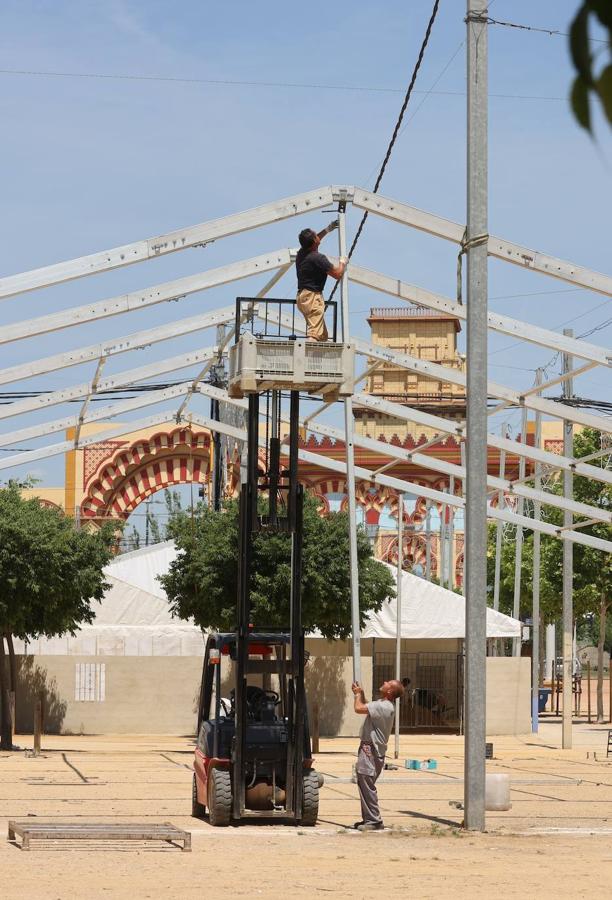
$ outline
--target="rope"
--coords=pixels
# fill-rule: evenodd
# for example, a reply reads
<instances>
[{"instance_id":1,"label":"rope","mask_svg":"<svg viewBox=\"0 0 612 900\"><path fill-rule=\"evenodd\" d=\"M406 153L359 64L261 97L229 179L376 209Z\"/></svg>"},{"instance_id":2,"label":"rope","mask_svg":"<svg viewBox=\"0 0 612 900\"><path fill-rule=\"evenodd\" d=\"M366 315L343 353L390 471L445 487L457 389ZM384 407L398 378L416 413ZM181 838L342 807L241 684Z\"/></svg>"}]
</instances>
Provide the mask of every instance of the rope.
<instances>
[{"instance_id":1,"label":"rope","mask_svg":"<svg viewBox=\"0 0 612 900\"><path fill-rule=\"evenodd\" d=\"M467 226L460 242L460 247L457 259L457 303L463 304L462 295L462 259L464 254L471 249L488 243L489 237L488 233L480 234L468 239L467 234Z\"/></svg>"},{"instance_id":2,"label":"rope","mask_svg":"<svg viewBox=\"0 0 612 900\"><path fill-rule=\"evenodd\" d=\"M437 16L440 0L435 0L425 34L405 97L390 141L373 189L372 193L377 193L399 133L405 112L409 103L430 37L434 22ZM367 209L363 215L350 249L348 255L350 261L368 216ZM337 281L328 300L332 300L337 289L339 282Z\"/></svg>"}]
</instances>

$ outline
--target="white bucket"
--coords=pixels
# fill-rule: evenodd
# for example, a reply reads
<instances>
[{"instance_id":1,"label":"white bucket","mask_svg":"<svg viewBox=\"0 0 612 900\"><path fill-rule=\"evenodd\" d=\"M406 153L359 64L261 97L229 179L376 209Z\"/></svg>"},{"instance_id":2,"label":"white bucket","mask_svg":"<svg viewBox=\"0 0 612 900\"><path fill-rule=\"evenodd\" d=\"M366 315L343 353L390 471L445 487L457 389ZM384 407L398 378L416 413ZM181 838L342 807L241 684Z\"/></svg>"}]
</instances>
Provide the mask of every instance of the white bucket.
<instances>
[{"instance_id":1,"label":"white bucket","mask_svg":"<svg viewBox=\"0 0 612 900\"><path fill-rule=\"evenodd\" d=\"M506 811L510 809L512 805L510 801L510 776L507 774L487 774L485 777L485 807L487 811Z\"/></svg>"}]
</instances>

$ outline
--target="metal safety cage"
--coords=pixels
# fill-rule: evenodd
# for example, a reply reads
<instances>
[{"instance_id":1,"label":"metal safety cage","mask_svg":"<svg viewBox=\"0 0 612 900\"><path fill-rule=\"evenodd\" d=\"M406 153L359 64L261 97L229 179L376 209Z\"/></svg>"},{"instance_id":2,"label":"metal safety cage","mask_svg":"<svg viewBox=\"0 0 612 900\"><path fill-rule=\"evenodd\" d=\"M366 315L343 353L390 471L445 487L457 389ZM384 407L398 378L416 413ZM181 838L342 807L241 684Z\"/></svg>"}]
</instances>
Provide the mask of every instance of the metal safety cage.
<instances>
[{"instance_id":1,"label":"metal safety cage","mask_svg":"<svg viewBox=\"0 0 612 900\"><path fill-rule=\"evenodd\" d=\"M303 328L299 329L300 333L296 333L296 299L259 297L236 297L235 329L235 342L238 342L242 334L249 333L257 339L274 340L296 340L303 337ZM329 331L333 343L337 342L337 301L327 300L325 304L325 311L331 315L331 327Z\"/></svg>"}]
</instances>

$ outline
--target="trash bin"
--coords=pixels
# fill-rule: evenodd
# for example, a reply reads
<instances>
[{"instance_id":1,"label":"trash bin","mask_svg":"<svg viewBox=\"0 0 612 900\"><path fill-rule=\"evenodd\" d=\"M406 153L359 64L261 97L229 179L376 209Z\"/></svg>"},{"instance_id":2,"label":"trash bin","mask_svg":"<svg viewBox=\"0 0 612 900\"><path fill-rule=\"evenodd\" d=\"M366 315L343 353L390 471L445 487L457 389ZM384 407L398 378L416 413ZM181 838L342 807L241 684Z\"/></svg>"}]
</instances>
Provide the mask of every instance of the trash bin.
<instances>
[{"instance_id":1,"label":"trash bin","mask_svg":"<svg viewBox=\"0 0 612 900\"><path fill-rule=\"evenodd\" d=\"M548 700L552 692L550 688L539 688L538 705L538 712L541 713L545 711Z\"/></svg>"}]
</instances>

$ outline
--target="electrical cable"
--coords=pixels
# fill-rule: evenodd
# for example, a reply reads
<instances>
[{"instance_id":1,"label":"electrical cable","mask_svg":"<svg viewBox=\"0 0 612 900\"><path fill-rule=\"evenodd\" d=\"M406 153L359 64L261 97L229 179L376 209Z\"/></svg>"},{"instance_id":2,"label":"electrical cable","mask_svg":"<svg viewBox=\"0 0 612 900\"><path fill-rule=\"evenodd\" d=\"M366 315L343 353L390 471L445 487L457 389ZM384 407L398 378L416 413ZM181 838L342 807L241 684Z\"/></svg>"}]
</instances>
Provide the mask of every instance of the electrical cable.
<instances>
[{"instance_id":1,"label":"electrical cable","mask_svg":"<svg viewBox=\"0 0 612 900\"><path fill-rule=\"evenodd\" d=\"M438 12L440 0L435 0L430 17L408 88L406 92L398 118L381 167L376 180L372 193L376 194L379 188L399 133L403 118L413 92L414 87L423 59ZM367 209L363 215L350 249L347 258L350 260L368 217ZM332 299L338 286L339 282L337 281L332 291L329 299Z\"/></svg>"}]
</instances>

